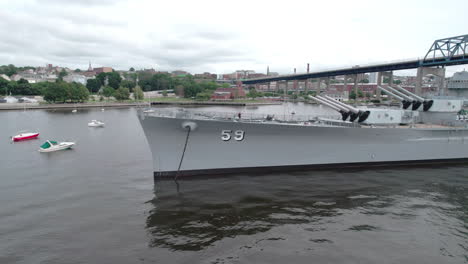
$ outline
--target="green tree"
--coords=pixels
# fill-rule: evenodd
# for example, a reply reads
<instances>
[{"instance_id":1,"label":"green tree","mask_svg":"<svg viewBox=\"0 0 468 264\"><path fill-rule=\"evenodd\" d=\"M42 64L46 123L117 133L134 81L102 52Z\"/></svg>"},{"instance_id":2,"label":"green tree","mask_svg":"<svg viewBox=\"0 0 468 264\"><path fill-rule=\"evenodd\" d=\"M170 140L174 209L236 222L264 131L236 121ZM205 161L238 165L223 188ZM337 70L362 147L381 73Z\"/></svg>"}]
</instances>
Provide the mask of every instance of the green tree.
<instances>
[{"instance_id":1,"label":"green tree","mask_svg":"<svg viewBox=\"0 0 468 264\"><path fill-rule=\"evenodd\" d=\"M140 87L136 87L133 92L134 94L135 101L136 100L142 100L144 99L144 95L143 91Z\"/></svg>"},{"instance_id":2,"label":"green tree","mask_svg":"<svg viewBox=\"0 0 468 264\"><path fill-rule=\"evenodd\" d=\"M0 95L4 95L8 93L8 89L7 89L9 81L6 80L0 77Z\"/></svg>"},{"instance_id":3,"label":"green tree","mask_svg":"<svg viewBox=\"0 0 468 264\"><path fill-rule=\"evenodd\" d=\"M115 91L112 87L108 86L105 86L103 90L103 94L105 97L109 97L114 96L115 92Z\"/></svg>"},{"instance_id":4,"label":"green tree","mask_svg":"<svg viewBox=\"0 0 468 264\"><path fill-rule=\"evenodd\" d=\"M122 79L118 72L111 72L109 73L107 73L108 83L109 86L115 89L118 89L120 86Z\"/></svg>"},{"instance_id":5,"label":"green tree","mask_svg":"<svg viewBox=\"0 0 468 264\"><path fill-rule=\"evenodd\" d=\"M102 72L98 74L98 76L97 74L95 78L99 81L100 85L100 87L103 86L107 85L105 84L107 77L106 73Z\"/></svg>"},{"instance_id":6,"label":"green tree","mask_svg":"<svg viewBox=\"0 0 468 264\"><path fill-rule=\"evenodd\" d=\"M204 92L197 93L196 96L196 100L203 101L208 101L211 97L212 92L208 91L204 91Z\"/></svg>"},{"instance_id":7,"label":"green tree","mask_svg":"<svg viewBox=\"0 0 468 264\"><path fill-rule=\"evenodd\" d=\"M183 88L184 97L189 98L196 97L197 94L203 91L199 84L195 82L193 76L189 75L187 75L180 79L179 81Z\"/></svg>"},{"instance_id":8,"label":"green tree","mask_svg":"<svg viewBox=\"0 0 468 264\"><path fill-rule=\"evenodd\" d=\"M158 74L154 74L151 78L149 82L150 86L151 86L151 90L161 90L170 89L172 86L173 88L173 81L171 76L167 74L159 73Z\"/></svg>"},{"instance_id":9,"label":"green tree","mask_svg":"<svg viewBox=\"0 0 468 264\"><path fill-rule=\"evenodd\" d=\"M86 88L87 88L89 92L93 93L97 93L101 87L101 83L100 80L96 79L89 79L88 81L87 79Z\"/></svg>"},{"instance_id":10,"label":"green tree","mask_svg":"<svg viewBox=\"0 0 468 264\"><path fill-rule=\"evenodd\" d=\"M60 81L61 82L50 83L47 87L43 92L44 99L48 102L66 102L69 97L69 92L67 88L67 83Z\"/></svg>"},{"instance_id":11,"label":"green tree","mask_svg":"<svg viewBox=\"0 0 468 264\"><path fill-rule=\"evenodd\" d=\"M115 91L114 97L118 100L125 100L129 99L130 93L129 89L127 88L121 87Z\"/></svg>"},{"instance_id":12,"label":"green tree","mask_svg":"<svg viewBox=\"0 0 468 264\"><path fill-rule=\"evenodd\" d=\"M131 91L133 91L134 87L135 89L136 83L134 81L128 80L124 80L121 82L121 86L127 88Z\"/></svg>"},{"instance_id":13,"label":"green tree","mask_svg":"<svg viewBox=\"0 0 468 264\"><path fill-rule=\"evenodd\" d=\"M359 98L363 98L364 96L363 92L359 89L358 90L358 96Z\"/></svg>"},{"instance_id":14,"label":"green tree","mask_svg":"<svg viewBox=\"0 0 468 264\"><path fill-rule=\"evenodd\" d=\"M260 97L262 95L259 91L258 93L255 88L250 88L248 93L247 96L248 97L253 98Z\"/></svg>"},{"instance_id":15,"label":"green tree","mask_svg":"<svg viewBox=\"0 0 468 264\"><path fill-rule=\"evenodd\" d=\"M12 86L11 93L15 95L38 95L39 93L39 91L33 89L32 85L26 80L22 78L15 84L17 85Z\"/></svg>"},{"instance_id":16,"label":"green tree","mask_svg":"<svg viewBox=\"0 0 468 264\"><path fill-rule=\"evenodd\" d=\"M0 74L4 74L10 77L18 72L18 68L11 64L7 65L4 65L0 66Z\"/></svg>"},{"instance_id":17,"label":"green tree","mask_svg":"<svg viewBox=\"0 0 468 264\"><path fill-rule=\"evenodd\" d=\"M68 99L72 102L82 102L86 101L89 97L89 92L87 88L84 85L74 82L70 84L67 84L67 89L69 94L69 98Z\"/></svg>"},{"instance_id":18,"label":"green tree","mask_svg":"<svg viewBox=\"0 0 468 264\"><path fill-rule=\"evenodd\" d=\"M135 70L132 66L129 70L130 72L134 72Z\"/></svg>"},{"instance_id":19,"label":"green tree","mask_svg":"<svg viewBox=\"0 0 468 264\"><path fill-rule=\"evenodd\" d=\"M68 72L65 71L65 69L62 69L59 74L58 76L58 80L63 80L64 77L68 75Z\"/></svg>"},{"instance_id":20,"label":"green tree","mask_svg":"<svg viewBox=\"0 0 468 264\"><path fill-rule=\"evenodd\" d=\"M37 94L43 95L45 89L47 89L50 84L50 82L40 82L31 84L32 85L32 89L36 92L34 93Z\"/></svg>"},{"instance_id":21,"label":"green tree","mask_svg":"<svg viewBox=\"0 0 468 264\"><path fill-rule=\"evenodd\" d=\"M82 71L81 70L81 69L78 68L73 71L77 73Z\"/></svg>"},{"instance_id":22,"label":"green tree","mask_svg":"<svg viewBox=\"0 0 468 264\"><path fill-rule=\"evenodd\" d=\"M201 89L205 90L209 90L213 91L217 89L218 88L218 84L215 84L217 83L211 81L209 82L204 81L206 82L201 82L200 85Z\"/></svg>"},{"instance_id":23,"label":"green tree","mask_svg":"<svg viewBox=\"0 0 468 264\"><path fill-rule=\"evenodd\" d=\"M167 90L163 90L162 93L163 97L167 97L168 95L168 94Z\"/></svg>"}]
</instances>

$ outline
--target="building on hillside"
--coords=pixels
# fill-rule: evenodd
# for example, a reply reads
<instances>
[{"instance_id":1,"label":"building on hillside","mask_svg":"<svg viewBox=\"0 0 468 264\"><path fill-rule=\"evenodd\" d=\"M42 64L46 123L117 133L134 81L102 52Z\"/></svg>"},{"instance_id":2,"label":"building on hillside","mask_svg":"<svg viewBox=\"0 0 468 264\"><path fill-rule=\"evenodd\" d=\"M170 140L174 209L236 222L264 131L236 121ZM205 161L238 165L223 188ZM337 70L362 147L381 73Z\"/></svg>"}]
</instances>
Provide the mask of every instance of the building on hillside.
<instances>
[{"instance_id":1,"label":"building on hillside","mask_svg":"<svg viewBox=\"0 0 468 264\"><path fill-rule=\"evenodd\" d=\"M2 78L8 81L12 81L11 80L8 76L4 74L0 74L0 78Z\"/></svg>"},{"instance_id":2,"label":"building on hillside","mask_svg":"<svg viewBox=\"0 0 468 264\"><path fill-rule=\"evenodd\" d=\"M186 71L180 70L174 70L176 71L172 71L171 74L172 76L177 77L182 77L186 75L189 75L190 73Z\"/></svg>"},{"instance_id":3,"label":"building on hillside","mask_svg":"<svg viewBox=\"0 0 468 264\"><path fill-rule=\"evenodd\" d=\"M251 70L238 70L233 73L227 74L222 74L220 75L220 79L225 80L232 80L247 79L258 78L267 76L266 74L260 73L256 73L255 71ZM277 73L270 73L270 75L275 74Z\"/></svg>"},{"instance_id":4,"label":"building on hillside","mask_svg":"<svg viewBox=\"0 0 468 264\"><path fill-rule=\"evenodd\" d=\"M94 68L93 70L96 74L103 73L113 72L113 68L111 67L101 67L97 68Z\"/></svg>"},{"instance_id":5,"label":"building on hillside","mask_svg":"<svg viewBox=\"0 0 468 264\"><path fill-rule=\"evenodd\" d=\"M70 83L74 82L79 83L85 85L86 85L87 81L88 78L86 76L79 74L68 74L67 76L63 77L63 80L66 82Z\"/></svg>"},{"instance_id":6,"label":"building on hillside","mask_svg":"<svg viewBox=\"0 0 468 264\"><path fill-rule=\"evenodd\" d=\"M216 90L215 93L214 91L211 97L211 100L229 100L234 99L232 95L232 92L228 91L220 91ZM224 89L226 89L225 87ZM227 89L229 89L228 87Z\"/></svg>"},{"instance_id":7,"label":"building on hillside","mask_svg":"<svg viewBox=\"0 0 468 264\"><path fill-rule=\"evenodd\" d=\"M217 75L216 74L212 74L208 72L205 72L201 74L195 74L194 77L196 79L210 80L215 81L217 79Z\"/></svg>"},{"instance_id":8,"label":"building on hillside","mask_svg":"<svg viewBox=\"0 0 468 264\"><path fill-rule=\"evenodd\" d=\"M246 96L246 94L243 88L241 83L238 83L236 87L226 88L219 88L215 90L211 97L212 100L230 100L238 98L242 98Z\"/></svg>"}]
</instances>

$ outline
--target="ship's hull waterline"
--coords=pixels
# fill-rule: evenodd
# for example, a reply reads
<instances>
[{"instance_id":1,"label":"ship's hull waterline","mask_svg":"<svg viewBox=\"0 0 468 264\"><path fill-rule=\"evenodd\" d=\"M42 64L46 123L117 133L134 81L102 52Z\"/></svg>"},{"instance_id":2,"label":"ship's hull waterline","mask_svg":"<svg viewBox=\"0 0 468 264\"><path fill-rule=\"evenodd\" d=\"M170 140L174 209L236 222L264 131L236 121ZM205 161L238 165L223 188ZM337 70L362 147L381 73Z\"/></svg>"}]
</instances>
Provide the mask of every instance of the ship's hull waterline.
<instances>
[{"instance_id":1,"label":"ship's hull waterline","mask_svg":"<svg viewBox=\"0 0 468 264\"><path fill-rule=\"evenodd\" d=\"M197 120L145 115L140 115L140 121L148 141L153 157L154 175L164 177L235 173L240 172L263 172L287 170L355 168L365 168L375 166L383 166L462 163L468 161L468 129L452 128L375 128L316 126L258 123L211 120ZM192 129L188 132L188 125Z\"/></svg>"}]
</instances>

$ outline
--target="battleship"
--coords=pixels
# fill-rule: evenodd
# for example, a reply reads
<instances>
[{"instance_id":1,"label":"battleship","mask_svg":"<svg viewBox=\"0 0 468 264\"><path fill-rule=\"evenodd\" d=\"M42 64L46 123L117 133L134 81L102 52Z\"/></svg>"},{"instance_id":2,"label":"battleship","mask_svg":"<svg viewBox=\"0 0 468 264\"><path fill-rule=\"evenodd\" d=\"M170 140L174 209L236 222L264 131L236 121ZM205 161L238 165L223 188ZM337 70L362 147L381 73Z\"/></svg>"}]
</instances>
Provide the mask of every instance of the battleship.
<instances>
[{"instance_id":1,"label":"battleship","mask_svg":"<svg viewBox=\"0 0 468 264\"><path fill-rule=\"evenodd\" d=\"M316 116L295 116L291 119L276 117L272 115L240 115L236 113L206 113L179 109L178 111L159 109L152 111L138 111L139 119L152 152L155 179L159 177L178 177L246 172L264 172L321 169L362 168L403 165L440 164L457 163L468 161L468 132L467 123L457 119L457 113L463 108L463 100L449 99L426 99L399 87L378 87L387 94L401 101L401 109L355 107L324 95L310 96L311 100L337 111L335 118Z\"/></svg>"}]
</instances>

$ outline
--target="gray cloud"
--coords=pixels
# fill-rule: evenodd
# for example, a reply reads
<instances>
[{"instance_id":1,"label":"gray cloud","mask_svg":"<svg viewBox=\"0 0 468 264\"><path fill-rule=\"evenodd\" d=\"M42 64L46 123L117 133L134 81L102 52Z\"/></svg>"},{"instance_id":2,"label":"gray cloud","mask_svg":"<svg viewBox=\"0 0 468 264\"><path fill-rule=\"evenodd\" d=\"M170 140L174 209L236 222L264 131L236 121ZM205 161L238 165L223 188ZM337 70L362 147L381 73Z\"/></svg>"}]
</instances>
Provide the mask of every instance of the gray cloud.
<instances>
[{"instance_id":1,"label":"gray cloud","mask_svg":"<svg viewBox=\"0 0 468 264\"><path fill-rule=\"evenodd\" d=\"M264 10L264 4L241 0L237 5L227 5L218 1L180 2L141 0L76 0L72 1L52 0L19 0L3 3L0 12L0 64L41 65L47 63L60 64L65 66L86 68L90 60L97 66L109 66L119 69L153 67L162 70L184 69L194 72L214 70L227 72L242 68L263 71L267 64L271 70L290 73L294 67L305 70L305 63L310 62L313 69L364 63L369 60L382 61L422 56L433 39L466 33L460 25L465 25L468 21L462 10L451 10L448 5L436 10L426 3L406 5L404 13L409 17L402 16L397 20L392 20L392 15L400 11L398 2L390 6L384 14L370 4L359 4L359 13L353 12L353 4L343 2L343 8L334 9L333 19L319 11L310 16L311 7L321 10L333 9L336 5L328 2L317 4L292 3L288 5L270 4L268 10ZM436 12L453 14L453 20L446 20L443 24L429 28L424 26L438 21ZM403 4L404 0L394 0Z\"/></svg>"},{"instance_id":2,"label":"gray cloud","mask_svg":"<svg viewBox=\"0 0 468 264\"><path fill-rule=\"evenodd\" d=\"M124 1L125 0L74 0L70 1L66 1L66 4L71 5L82 6L86 7L95 6L103 6L116 4L116 3ZM63 0L36 0L37 3L43 5L53 4L58 5L63 5L65 4Z\"/></svg>"}]
</instances>

